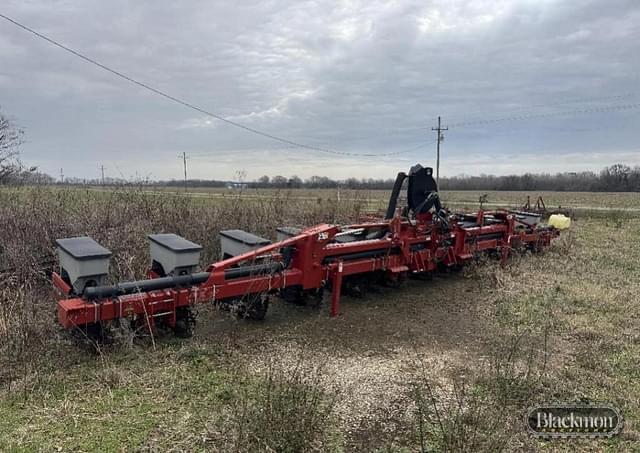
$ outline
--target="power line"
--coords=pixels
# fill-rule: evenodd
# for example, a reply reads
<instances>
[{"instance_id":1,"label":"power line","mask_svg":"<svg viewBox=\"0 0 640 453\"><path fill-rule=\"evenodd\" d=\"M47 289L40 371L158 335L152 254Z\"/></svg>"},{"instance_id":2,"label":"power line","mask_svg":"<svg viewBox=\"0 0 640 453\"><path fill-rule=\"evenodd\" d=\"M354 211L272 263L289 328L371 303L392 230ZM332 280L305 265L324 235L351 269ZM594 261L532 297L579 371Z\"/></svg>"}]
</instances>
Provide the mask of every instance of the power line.
<instances>
[{"instance_id":1,"label":"power line","mask_svg":"<svg viewBox=\"0 0 640 453\"><path fill-rule=\"evenodd\" d=\"M386 156L393 156L408 153L433 144L436 143L436 140L431 140L426 142L422 142L416 145L396 151L388 153L382 154L357 154L357 156L369 156L373 157ZM190 153L189 158L193 158L200 159L212 156L213 152L209 153L205 152L201 152L199 153ZM239 150L227 150L227 152L247 152L247 150ZM280 149L274 149L270 151L277 151Z\"/></svg>"},{"instance_id":2,"label":"power line","mask_svg":"<svg viewBox=\"0 0 640 453\"><path fill-rule=\"evenodd\" d=\"M630 92L621 94L603 97L565 99L561 101L529 105L525 107L501 109L497 110L479 110L468 114L463 117L458 118L454 116L454 120L458 119L457 125L465 125L471 123L475 123L481 119L476 119L478 115L506 115L512 113L525 111L520 116L537 114L531 109L537 109L546 108L570 104L584 104L625 99L636 97L640 92ZM428 129L428 126L411 126L399 127L385 131L381 134L371 135L341 139L341 142L349 142L367 140L374 138L391 138L392 135L411 131L423 130ZM564 113L549 112L549 115L555 115Z\"/></svg>"},{"instance_id":3,"label":"power line","mask_svg":"<svg viewBox=\"0 0 640 453\"><path fill-rule=\"evenodd\" d=\"M475 125L490 124L505 121L516 121L557 116L565 116L598 113L606 113L616 111L630 110L640 108L640 103L633 103L631 104L623 104L584 109L579 109L567 111L543 113L539 114L528 114L489 119L480 119L472 121L461 122L450 124L450 127L462 127Z\"/></svg>"},{"instance_id":4,"label":"power line","mask_svg":"<svg viewBox=\"0 0 640 453\"><path fill-rule=\"evenodd\" d=\"M459 119L455 126L475 124L486 120L476 119L478 115L504 115L512 113L525 111L522 114L505 117L511 120L512 117L526 119L524 116L537 115L532 109L537 109L546 108L570 104L584 104L625 99L636 97L640 92L630 92L621 94L603 97L573 99L569 99L555 102L535 104L524 107L508 109L494 110L481 110L470 113ZM410 126L405 127L390 129L382 134L373 135L368 135L363 137L347 138L346 141L350 142L362 140L368 140L372 138L390 138L391 135L403 132L422 130L428 129L428 126ZM563 112L550 112L546 114L539 114L549 116L566 114ZM572 112L583 112L584 109L572 110ZM599 108L618 107L617 106L603 106ZM454 120L457 119L454 115Z\"/></svg>"},{"instance_id":5,"label":"power line","mask_svg":"<svg viewBox=\"0 0 640 453\"><path fill-rule=\"evenodd\" d=\"M603 97L572 99L567 99L555 102L535 104L517 108L510 108L497 110L481 110L468 113L458 122L465 122L472 121L480 115L504 115L512 113L524 111L523 115L533 114L532 109L537 109L546 108L570 104L585 104L605 101L622 100L629 100L629 98L636 97L640 92L629 92L621 94Z\"/></svg>"},{"instance_id":6,"label":"power line","mask_svg":"<svg viewBox=\"0 0 640 453\"><path fill-rule=\"evenodd\" d=\"M46 41L55 46L64 50L85 61L146 90L163 97L173 102L233 126L254 134L298 148L302 148L314 151L336 155L370 157L395 155L397 153L375 154L345 152L302 143L253 128L213 113L188 102L171 95L166 92L149 85L101 63L96 60L62 44L55 40L5 15L0 13L0 17L22 29Z\"/></svg>"},{"instance_id":7,"label":"power line","mask_svg":"<svg viewBox=\"0 0 640 453\"><path fill-rule=\"evenodd\" d=\"M629 112L629 121L618 121L614 124L600 125L589 127L583 127L575 128L565 127L561 129L554 127L539 126L536 130L531 129L527 131L533 134L540 135L541 131L546 137L557 134L574 134L586 132L596 132L605 130L620 129L627 129L631 127L638 127L638 123L637 118L630 116L640 114L640 111ZM498 137L504 137L516 135L522 136L522 132L512 128L505 132L496 132L492 129L486 129L492 139ZM480 137L477 132L473 132L473 137Z\"/></svg>"},{"instance_id":8,"label":"power line","mask_svg":"<svg viewBox=\"0 0 640 453\"><path fill-rule=\"evenodd\" d=\"M599 107L542 113L525 112L532 108L542 108L575 103L590 103L599 101L619 99L634 97L638 93L630 92L630 93L606 97L596 98L587 98L570 100L545 104L539 104L518 109L512 109L493 111L485 111L486 113L495 115L521 111L524 110L525 114L506 116L493 119L476 119L464 120L454 123L450 123L450 126L458 128L468 126L487 124L491 124L497 122L523 120L557 116L563 116L596 113L603 113L615 111L636 109L640 107L640 103L611 105ZM409 131L426 130L429 126L415 126L399 129L394 129L382 134L370 135L363 137L349 138L345 140L349 142L365 140L370 140L373 138L391 138L391 134L396 134L402 131Z\"/></svg>"}]
</instances>

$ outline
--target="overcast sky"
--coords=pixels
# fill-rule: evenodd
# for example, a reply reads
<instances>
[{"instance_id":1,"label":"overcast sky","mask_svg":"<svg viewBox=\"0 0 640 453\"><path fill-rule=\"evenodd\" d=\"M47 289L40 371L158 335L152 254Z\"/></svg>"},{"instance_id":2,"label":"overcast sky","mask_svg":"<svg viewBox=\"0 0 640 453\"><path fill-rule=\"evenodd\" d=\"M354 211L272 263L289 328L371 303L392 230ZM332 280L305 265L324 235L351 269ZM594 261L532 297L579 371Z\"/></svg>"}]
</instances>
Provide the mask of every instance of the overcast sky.
<instances>
[{"instance_id":1,"label":"overcast sky","mask_svg":"<svg viewBox=\"0 0 640 453\"><path fill-rule=\"evenodd\" d=\"M202 108L261 131L316 146L354 153L378 154L411 151L388 157L338 156L290 147L243 131L136 87L0 19L0 109L26 131L22 159L55 176L63 167L65 176L97 177L102 164L108 177L182 178L182 164L177 155L187 152L190 177L232 179L238 170L246 170L249 180L264 175L390 177L416 163L435 165L435 133L431 131L439 114L449 128L442 146L442 175L596 170L617 162L640 166L640 2L636 0L551 0L335 1L329 2L292 0L242 1L2 0L0 12L108 66Z\"/></svg>"}]
</instances>

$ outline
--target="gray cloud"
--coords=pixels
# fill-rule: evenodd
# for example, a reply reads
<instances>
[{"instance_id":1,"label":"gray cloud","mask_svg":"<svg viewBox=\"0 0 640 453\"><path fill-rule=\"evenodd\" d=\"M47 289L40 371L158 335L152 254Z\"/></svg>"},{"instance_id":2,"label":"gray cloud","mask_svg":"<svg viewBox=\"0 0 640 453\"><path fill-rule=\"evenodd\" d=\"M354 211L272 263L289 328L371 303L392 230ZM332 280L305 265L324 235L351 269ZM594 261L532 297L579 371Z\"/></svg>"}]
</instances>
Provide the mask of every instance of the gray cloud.
<instances>
[{"instance_id":1,"label":"gray cloud","mask_svg":"<svg viewBox=\"0 0 640 453\"><path fill-rule=\"evenodd\" d=\"M257 129L307 143L357 153L383 153L406 149L435 139L430 129L439 113L449 123L532 114L530 119L451 127L444 144L442 169L445 174L596 169L618 161L640 166L637 129L640 109L540 117L544 113L568 112L611 105L639 103L640 4L630 0L511 0L306 2L278 0L267 2L222 2L41 1L5 0L0 11L114 68L204 108ZM285 146L234 128L153 95L108 74L0 20L0 108L26 129L25 159L54 174L63 166L67 175L96 176L101 163L114 175L150 174L159 178L180 177L179 152L191 153L190 167L193 177L228 178L243 167L252 179L263 174L353 176L388 176L416 161L433 164L434 148L431 144L399 157L370 158L338 157Z\"/></svg>"}]
</instances>

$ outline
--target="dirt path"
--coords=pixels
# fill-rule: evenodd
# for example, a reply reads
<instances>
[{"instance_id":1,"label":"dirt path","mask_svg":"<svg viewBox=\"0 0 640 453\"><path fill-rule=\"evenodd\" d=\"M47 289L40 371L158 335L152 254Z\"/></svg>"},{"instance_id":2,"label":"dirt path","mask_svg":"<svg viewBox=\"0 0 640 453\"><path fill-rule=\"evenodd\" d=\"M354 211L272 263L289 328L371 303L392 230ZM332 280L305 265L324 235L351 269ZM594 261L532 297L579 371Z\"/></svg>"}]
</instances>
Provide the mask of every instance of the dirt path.
<instances>
[{"instance_id":1,"label":"dirt path","mask_svg":"<svg viewBox=\"0 0 640 453\"><path fill-rule=\"evenodd\" d=\"M326 376L327 391L340 391L337 411L346 430L353 439L368 439L375 445L380 436L393 436L396 412L406 411L405 397L410 369L414 367L418 355L424 359L431 375L436 376L447 366L461 364L480 353L479 334L482 328L473 303L480 287L477 281L455 274L435 278L431 281L410 280L404 289L379 288L362 299L342 297L342 313L336 320L327 316L327 308L300 307L275 300L264 323L238 322L219 312L204 313L198 326L196 339L204 343L223 342L235 351L247 366L257 372L262 371L272 362L290 364L291 368L302 358L306 366L321 366Z\"/></svg>"}]
</instances>

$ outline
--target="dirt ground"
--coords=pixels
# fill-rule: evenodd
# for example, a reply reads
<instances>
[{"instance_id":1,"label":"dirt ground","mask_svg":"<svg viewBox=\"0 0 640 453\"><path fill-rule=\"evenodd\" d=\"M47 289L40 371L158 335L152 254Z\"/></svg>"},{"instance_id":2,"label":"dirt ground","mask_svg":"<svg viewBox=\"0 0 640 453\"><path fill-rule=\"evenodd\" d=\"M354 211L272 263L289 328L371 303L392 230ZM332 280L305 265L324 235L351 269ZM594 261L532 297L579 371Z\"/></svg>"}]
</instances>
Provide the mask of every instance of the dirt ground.
<instances>
[{"instance_id":1,"label":"dirt ground","mask_svg":"<svg viewBox=\"0 0 640 453\"><path fill-rule=\"evenodd\" d=\"M341 300L341 315L334 319L327 316L327 307L300 307L276 299L272 305L267 320L260 323L234 321L225 316L211 313L202 314L196 338L205 344L212 340L224 342L239 353L250 367L258 372L264 369L271 360L295 362L302 355L308 363L323 364L328 380L328 388L337 387L341 390L338 411L347 431L353 433L361 432L358 437L361 441L380 433L379 418L401 400L410 367L416 362L416 355L427 357L431 371L461 363L481 353L479 333L483 325L476 312L476 303L482 284L476 280L465 278L461 273L436 277L431 281L409 280L405 288L398 290L381 287L369 293L363 299L345 296Z\"/></svg>"}]
</instances>

